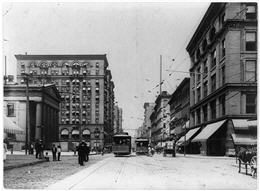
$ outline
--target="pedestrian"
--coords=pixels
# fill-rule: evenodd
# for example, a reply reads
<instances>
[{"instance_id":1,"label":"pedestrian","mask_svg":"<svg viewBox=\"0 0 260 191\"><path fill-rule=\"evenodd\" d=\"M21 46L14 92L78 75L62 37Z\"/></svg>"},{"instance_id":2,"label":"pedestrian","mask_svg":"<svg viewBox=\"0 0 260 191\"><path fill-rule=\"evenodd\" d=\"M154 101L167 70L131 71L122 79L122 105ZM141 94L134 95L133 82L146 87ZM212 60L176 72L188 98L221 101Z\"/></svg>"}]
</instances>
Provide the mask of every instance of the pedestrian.
<instances>
[{"instance_id":1,"label":"pedestrian","mask_svg":"<svg viewBox=\"0 0 260 191\"><path fill-rule=\"evenodd\" d=\"M44 146L42 140L40 140L39 152L40 154L39 153L39 157L41 160L44 156Z\"/></svg>"},{"instance_id":2,"label":"pedestrian","mask_svg":"<svg viewBox=\"0 0 260 191\"><path fill-rule=\"evenodd\" d=\"M88 162L89 158L90 148L88 144L86 146L86 162Z\"/></svg>"},{"instance_id":3,"label":"pedestrian","mask_svg":"<svg viewBox=\"0 0 260 191\"><path fill-rule=\"evenodd\" d=\"M3 145L4 150L3 155L3 160L5 163L6 159L6 154L8 150L7 147L7 143L5 141Z\"/></svg>"},{"instance_id":4,"label":"pedestrian","mask_svg":"<svg viewBox=\"0 0 260 191\"><path fill-rule=\"evenodd\" d=\"M34 154L34 149L33 144L30 144L30 154L34 155L32 154Z\"/></svg>"},{"instance_id":5,"label":"pedestrian","mask_svg":"<svg viewBox=\"0 0 260 191\"><path fill-rule=\"evenodd\" d=\"M57 148L58 161L60 161L61 152L61 148L60 144Z\"/></svg>"},{"instance_id":6,"label":"pedestrian","mask_svg":"<svg viewBox=\"0 0 260 191\"><path fill-rule=\"evenodd\" d=\"M78 147L78 162L82 167L84 165L85 155L85 149L84 142L81 142Z\"/></svg>"},{"instance_id":7,"label":"pedestrian","mask_svg":"<svg viewBox=\"0 0 260 191\"><path fill-rule=\"evenodd\" d=\"M37 140L35 144L36 158L40 158L40 153L41 155L40 151L41 153L41 146L39 140Z\"/></svg>"},{"instance_id":8,"label":"pedestrian","mask_svg":"<svg viewBox=\"0 0 260 191\"><path fill-rule=\"evenodd\" d=\"M56 161L56 157L57 149L54 143L52 146L52 149L53 161Z\"/></svg>"}]
</instances>

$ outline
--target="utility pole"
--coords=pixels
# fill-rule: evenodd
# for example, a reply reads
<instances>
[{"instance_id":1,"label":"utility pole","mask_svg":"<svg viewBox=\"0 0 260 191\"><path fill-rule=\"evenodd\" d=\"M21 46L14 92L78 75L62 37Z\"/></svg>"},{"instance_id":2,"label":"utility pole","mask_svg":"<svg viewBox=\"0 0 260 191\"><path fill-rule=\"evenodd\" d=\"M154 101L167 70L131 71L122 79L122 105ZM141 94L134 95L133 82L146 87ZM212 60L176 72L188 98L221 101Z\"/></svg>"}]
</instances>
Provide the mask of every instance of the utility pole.
<instances>
[{"instance_id":1,"label":"utility pole","mask_svg":"<svg viewBox=\"0 0 260 191\"><path fill-rule=\"evenodd\" d=\"M162 89L162 55L160 55L160 93L159 91L160 94L158 95L161 95Z\"/></svg>"},{"instance_id":2,"label":"utility pole","mask_svg":"<svg viewBox=\"0 0 260 191\"><path fill-rule=\"evenodd\" d=\"M5 57L5 69L4 82L5 86L6 85L7 79L7 67L6 58L6 54Z\"/></svg>"},{"instance_id":3,"label":"utility pole","mask_svg":"<svg viewBox=\"0 0 260 191\"><path fill-rule=\"evenodd\" d=\"M30 123L29 108L29 75L27 74L23 74L25 75L26 85L26 137L25 152L26 156L28 152L26 151L28 151L29 133Z\"/></svg>"}]
</instances>

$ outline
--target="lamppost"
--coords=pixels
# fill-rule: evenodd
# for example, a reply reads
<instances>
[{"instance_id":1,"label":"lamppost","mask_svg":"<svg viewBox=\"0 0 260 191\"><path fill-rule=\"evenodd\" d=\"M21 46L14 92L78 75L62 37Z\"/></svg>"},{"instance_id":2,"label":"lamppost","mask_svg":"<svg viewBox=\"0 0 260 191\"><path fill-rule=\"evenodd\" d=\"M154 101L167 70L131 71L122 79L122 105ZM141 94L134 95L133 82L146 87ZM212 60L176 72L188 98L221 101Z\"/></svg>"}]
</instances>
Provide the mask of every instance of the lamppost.
<instances>
[{"instance_id":1,"label":"lamppost","mask_svg":"<svg viewBox=\"0 0 260 191\"><path fill-rule=\"evenodd\" d=\"M186 134L187 130L186 123L186 117L185 117L182 119L184 123L184 134L185 132L184 139L184 158L186 155Z\"/></svg>"},{"instance_id":2,"label":"lamppost","mask_svg":"<svg viewBox=\"0 0 260 191\"><path fill-rule=\"evenodd\" d=\"M25 143L26 141L25 146L25 153L27 156L29 137L30 139L29 132L30 125L29 106L29 79L31 76L30 74L24 73L23 72L24 79L26 82L26 136L25 140L26 138Z\"/></svg>"}]
</instances>

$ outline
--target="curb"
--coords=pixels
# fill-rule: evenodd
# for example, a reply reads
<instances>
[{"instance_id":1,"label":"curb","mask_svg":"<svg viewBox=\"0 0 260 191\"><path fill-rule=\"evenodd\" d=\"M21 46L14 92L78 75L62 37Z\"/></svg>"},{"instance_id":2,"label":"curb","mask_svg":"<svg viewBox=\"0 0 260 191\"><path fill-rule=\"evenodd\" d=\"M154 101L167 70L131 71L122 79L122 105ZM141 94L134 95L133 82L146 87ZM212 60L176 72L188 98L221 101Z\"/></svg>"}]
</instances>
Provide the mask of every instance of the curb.
<instances>
[{"instance_id":1,"label":"curb","mask_svg":"<svg viewBox=\"0 0 260 191\"><path fill-rule=\"evenodd\" d=\"M28 166L29 166L42 163L44 162L48 162L44 160L40 160L42 161L37 161L29 163L19 164L11 166L8 166L4 167L4 170L8 170L12 169L17 168Z\"/></svg>"}]
</instances>

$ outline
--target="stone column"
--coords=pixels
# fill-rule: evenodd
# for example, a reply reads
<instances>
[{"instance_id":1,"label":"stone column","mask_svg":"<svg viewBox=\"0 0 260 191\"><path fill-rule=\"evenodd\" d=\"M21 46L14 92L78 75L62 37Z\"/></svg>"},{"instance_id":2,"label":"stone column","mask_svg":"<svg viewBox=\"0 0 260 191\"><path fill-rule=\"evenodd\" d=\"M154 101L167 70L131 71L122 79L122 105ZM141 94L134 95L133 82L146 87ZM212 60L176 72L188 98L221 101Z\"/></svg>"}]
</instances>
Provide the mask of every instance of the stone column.
<instances>
[{"instance_id":1,"label":"stone column","mask_svg":"<svg viewBox=\"0 0 260 191\"><path fill-rule=\"evenodd\" d=\"M35 140L40 139L41 139L41 132L42 130L41 131L42 126L41 128L42 124L42 105L41 103L37 103L36 106L36 125L35 136Z\"/></svg>"}]
</instances>

